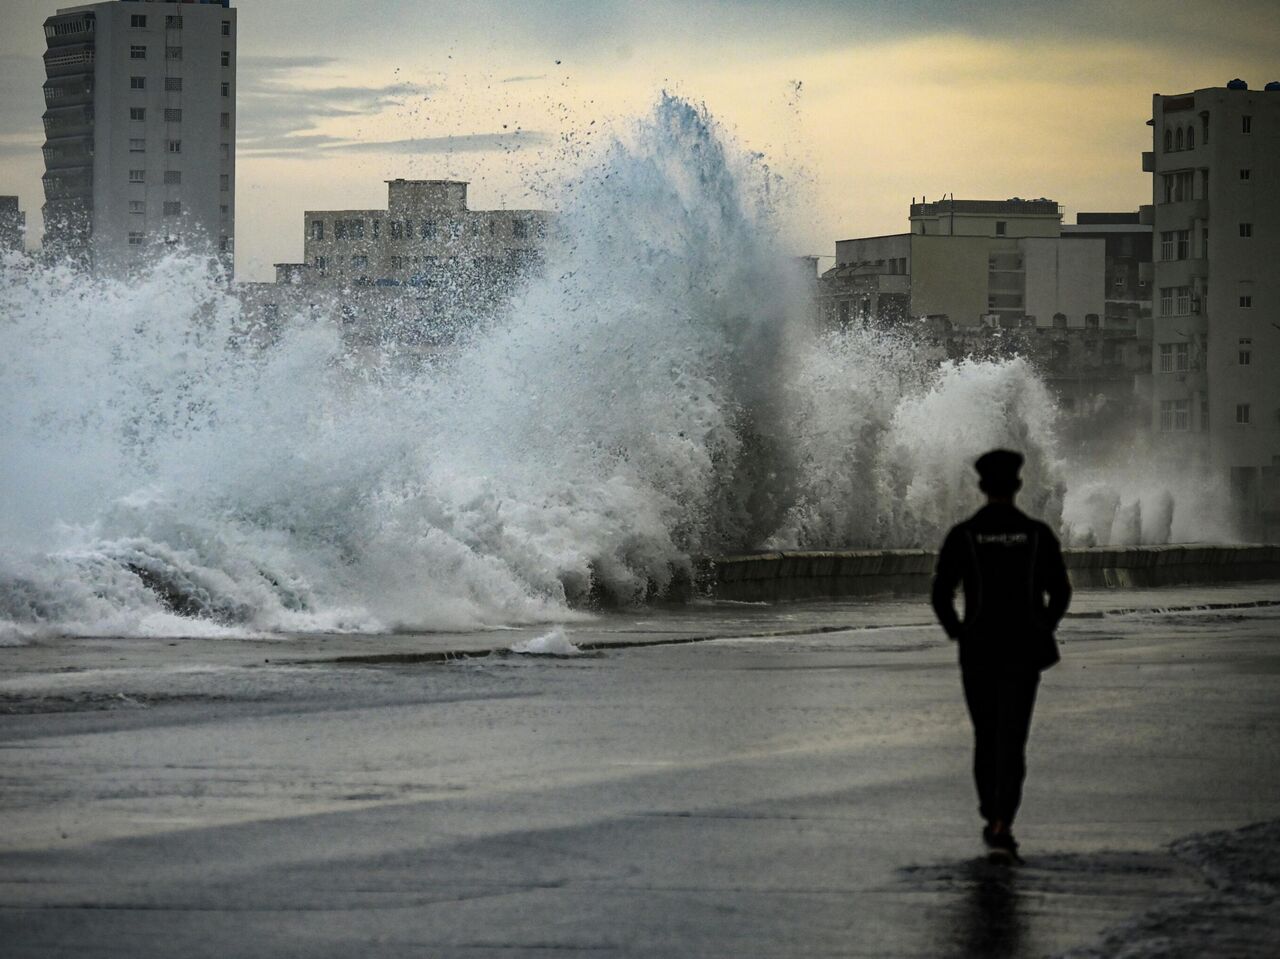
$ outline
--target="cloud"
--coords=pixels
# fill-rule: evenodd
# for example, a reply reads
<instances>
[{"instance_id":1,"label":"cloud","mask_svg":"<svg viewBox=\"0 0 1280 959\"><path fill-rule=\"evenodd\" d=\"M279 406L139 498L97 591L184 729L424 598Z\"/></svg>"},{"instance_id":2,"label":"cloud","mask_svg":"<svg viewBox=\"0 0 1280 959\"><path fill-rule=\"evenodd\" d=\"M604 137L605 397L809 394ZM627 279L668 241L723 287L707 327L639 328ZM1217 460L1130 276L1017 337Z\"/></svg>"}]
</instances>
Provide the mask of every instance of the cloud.
<instances>
[{"instance_id":1,"label":"cloud","mask_svg":"<svg viewBox=\"0 0 1280 959\"><path fill-rule=\"evenodd\" d=\"M355 139L325 134L305 134L287 137L259 146L240 146L239 152L255 158L280 159L316 159L351 153L420 155L487 152L513 152L528 146L541 145L549 141L549 136L539 131L521 131L513 133L498 132L397 139Z\"/></svg>"},{"instance_id":2,"label":"cloud","mask_svg":"<svg viewBox=\"0 0 1280 959\"><path fill-rule=\"evenodd\" d=\"M519 75L502 78L497 82L505 84L520 83L545 79L548 74L538 74L534 75Z\"/></svg>"}]
</instances>

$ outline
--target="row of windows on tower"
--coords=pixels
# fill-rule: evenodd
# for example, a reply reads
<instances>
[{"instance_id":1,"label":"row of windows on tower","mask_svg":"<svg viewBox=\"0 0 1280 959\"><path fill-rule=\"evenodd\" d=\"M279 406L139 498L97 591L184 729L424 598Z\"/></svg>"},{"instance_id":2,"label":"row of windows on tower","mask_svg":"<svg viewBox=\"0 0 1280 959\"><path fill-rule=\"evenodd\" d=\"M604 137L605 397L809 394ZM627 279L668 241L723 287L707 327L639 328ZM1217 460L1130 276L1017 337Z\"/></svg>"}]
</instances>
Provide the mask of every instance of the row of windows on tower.
<instances>
[{"instance_id":1,"label":"row of windows on tower","mask_svg":"<svg viewBox=\"0 0 1280 959\"><path fill-rule=\"evenodd\" d=\"M182 108L164 108L163 112L164 122L182 122ZM147 107L129 107L129 117L131 121L143 122L147 121ZM230 112L222 112L219 121L221 129L230 130Z\"/></svg>"},{"instance_id":2,"label":"row of windows on tower","mask_svg":"<svg viewBox=\"0 0 1280 959\"><path fill-rule=\"evenodd\" d=\"M184 19L182 15L165 15L165 28L171 30L181 30L184 26ZM130 18L130 27L136 29L148 29L149 18L147 14L132 14ZM231 21L224 19L221 23L221 34L226 37L231 35Z\"/></svg>"},{"instance_id":3,"label":"row of windows on tower","mask_svg":"<svg viewBox=\"0 0 1280 959\"><path fill-rule=\"evenodd\" d=\"M128 182L132 184L145 184L147 180L145 169L129 169L128 174ZM182 171L174 170L166 170L163 181L165 185L182 185ZM221 192L230 192L230 174L219 174L219 188Z\"/></svg>"},{"instance_id":4,"label":"row of windows on tower","mask_svg":"<svg viewBox=\"0 0 1280 959\"><path fill-rule=\"evenodd\" d=\"M1191 401L1187 399L1161 400L1160 409L1160 431L1165 432L1185 432L1191 429ZM1248 425L1252 424L1251 403L1238 403L1235 407L1235 424L1240 425ZM1201 401L1201 430L1209 430L1208 401Z\"/></svg>"},{"instance_id":5,"label":"row of windows on tower","mask_svg":"<svg viewBox=\"0 0 1280 959\"><path fill-rule=\"evenodd\" d=\"M182 61L184 57L184 48L180 46L165 46L165 60L176 61ZM130 60L146 60L148 47L144 45L130 45ZM231 52L223 49L220 53L220 66L229 68L231 64Z\"/></svg>"},{"instance_id":6,"label":"row of windows on tower","mask_svg":"<svg viewBox=\"0 0 1280 959\"><path fill-rule=\"evenodd\" d=\"M1186 127L1180 126L1165 129L1163 144L1163 149L1166 153L1178 151L1195 149L1197 136L1195 126L1189 123ZM1252 115L1241 115L1241 134L1252 134ZM1202 130L1201 141L1207 144L1209 140L1209 119L1207 113L1201 117L1202 123Z\"/></svg>"}]
</instances>

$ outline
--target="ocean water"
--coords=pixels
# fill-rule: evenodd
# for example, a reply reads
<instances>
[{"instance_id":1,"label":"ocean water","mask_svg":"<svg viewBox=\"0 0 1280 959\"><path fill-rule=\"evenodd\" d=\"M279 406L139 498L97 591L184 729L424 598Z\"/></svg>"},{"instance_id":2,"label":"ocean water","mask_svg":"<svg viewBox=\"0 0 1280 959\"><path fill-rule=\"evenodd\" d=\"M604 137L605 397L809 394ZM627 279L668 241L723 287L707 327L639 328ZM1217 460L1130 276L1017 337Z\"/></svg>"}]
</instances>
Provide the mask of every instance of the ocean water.
<instances>
[{"instance_id":1,"label":"ocean water","mask_svg":"<svg viewBox=\"0 0 1280 959\"><path fill-rule=\"evenodd\" d=\"M1025 505L1078 543L1153 542L1218 535L1203 510L1176 509L1201 493L1172 490L1141 470L1075 469L1059 448L1054 399L1024 360L930 364L903 338L867 330L820 334L781 233L777 178L760 157L734 143L705 109L666 96L580 169L566 172L545 269L500 317L479 317L461 349L432 367L390 364L373 374L344 351L336 300L330 317L285 316L280 337L265 349L251 340L237 299L214 280L198 257L175 255L130 281L92 279L10 257L0 275L0 643L44 634L205 635L308 631L454 630L573 620L594 596L632 604L660 594L700 555L753 548L933 545L956 517L978 505L970 463L984 449L1007 444L1027 453Z\"/></svg>"}]
</instances>

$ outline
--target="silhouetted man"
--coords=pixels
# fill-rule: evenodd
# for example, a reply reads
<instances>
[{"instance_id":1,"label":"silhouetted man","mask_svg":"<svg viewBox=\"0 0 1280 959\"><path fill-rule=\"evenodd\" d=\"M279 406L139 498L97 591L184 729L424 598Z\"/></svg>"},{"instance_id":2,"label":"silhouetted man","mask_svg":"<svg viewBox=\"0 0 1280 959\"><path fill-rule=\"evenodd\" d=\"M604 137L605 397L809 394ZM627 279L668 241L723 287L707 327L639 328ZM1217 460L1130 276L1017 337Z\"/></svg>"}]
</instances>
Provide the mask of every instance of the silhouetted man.
<instances>
[{"instance_id":1,"label":"silhouetted man","mask_svg":"<svg viewBox=\"0 0 1280 959\"><path fill-rule=\"evenodd\" d=\"M1020 802L1025 770L1025 748L1041 671L1057 663L1059 655L1053 634L1069 603L1071 592L1058 542L1048 526L1023 514L1014 505L1023 455L999 448L983 455L974 463L988 504L949 532L940 552L932 592L932 605L947 635L958 642L964 692L975 733L974 771L981 815L988 821L982 838L994 852L1017 861L1017 847L1011 828ZM962 623L953 606L955 589L963 582L966 612Z\"/></svg>"}]
</instances>

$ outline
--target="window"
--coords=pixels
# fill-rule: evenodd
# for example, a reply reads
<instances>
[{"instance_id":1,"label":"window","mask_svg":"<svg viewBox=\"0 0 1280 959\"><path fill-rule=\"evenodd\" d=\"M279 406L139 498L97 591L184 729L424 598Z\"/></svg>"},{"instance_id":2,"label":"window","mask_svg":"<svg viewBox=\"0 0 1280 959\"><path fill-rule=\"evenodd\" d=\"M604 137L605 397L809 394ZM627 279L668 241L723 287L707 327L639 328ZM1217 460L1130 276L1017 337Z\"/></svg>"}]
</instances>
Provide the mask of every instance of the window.
<instances>
[{"instance_id":1,"label":"window","mask_svg":"<svg viewBox=\"0 0 1280 959\"><path fill-rule=\"evenodd\" d=\"M130 45L130 59L137 60L146 59L146 51L147 49L145 45Z\"/></svg>"},{"instance_id":2,"label":"window","mask_svg":"<svg viewBox=\"0 0 1280 959\"><path fill-rule=\"evenodd\" d=\"M167 141L167 151L172 154L177 154L181 153L182 146L181 148L182 141L172 139Z\"/></svg>"},{"instance_id":3,"label":"window","mask_svg":"<svg viewBox=\"0 0 1280 959\"><path fill-rule=\"evenodd\" d=\"M143 232L139 231L130 231L128 234L128 244L131 246L138 246L142 245L144 236Z\"/></svg>"},{"instance_id":4,"label":"window","mask_svg":"<svg viewBox=\"0 0 1280 959\"><path fill-rule=\"evenodd\" d=\"M225 253L232 251L232 242L230 238L226 236L219 236L219 251Z\"/></svg>"},{"instance_id":5,"label":"window","mask_svg":"<svg viewBox=\"0 0 1280 959\"><path fill-rule=\"evenodd\" d=\"M1085 326L1089 329L1100 329L1100 317L1096 314L1090 313L1085 315Z\"/></svg>"},{"instance_id":6,"label":"window","mask_svg":"<svg viewBox=\"0 0 1280 959\"><path fill-rule=\"evenodd\" d=\"M131 121L145 121L146 115L146 110L142 107L131 107L129 110L129 117Z\"/></svg>"},{"instance_id":7,"label":"window","mask_svg":"<svg viewBox=\"0 0 1280 959\"><path fill-rule=\"evenodd\" d=\"M130 76L130 88L134 90L144 90L146 86L145 80L146 78L142 76Z\"/></svg>"},{"instance_id":8,"label":"window","mask_svg":"<svg viewBox=\"0 0 1280 959\"><path fill-rule=\"evenodd\" d=\"M327 267L327 259L323 256L316 256L313 260L313 268L322 273L326 271Z\"/></svg>"},{"instance_id":9,"label":"window","mask_svg":"<svg viewBox=\"0 0 1280 959\"><path fill-rule=\"evenodd\" d=\"M1194 149L1195 145L1195 132L1194 127L1188 127L1186 133L1186 149Z\"/></svg>"},{"instance_id":10,"label":"window","mask_svg":"<svg viewBox=\"0 0 1280 959\"><path fill-rule=\"evenodd\" d=\"M391 259L391 268L394 270L402 270L404 267L404 257L400 256L393 256Z\"/></svg>"},{"instance_id":11,"label":"window","mask_svg":"<svg viewBox=\"0 0 1280 959\"><path fill-rule=\"evenodd\" d=\"M1161 246L1160 259L1164 261L1170 261L1176 259L1177 238L1176 234L1182 231L1161 231Z\"/></svg>"},{"instance_id":12,"label":"window","mask_svg":"<svg viewBox=\"0 0 1280 959\"><path fill-rule=\"evenodd\" d=\"M375 217L371 221L371 234L374 239L381 237L381 226L382 222L380 218Z\"/></svg>"},{"instance_id":13,"label":"window","mask_svg":"<svg viewBox=\"0 0 1280 959\"><path fill-rule=\"evenodd\" d=\"M1209 115L1208 111L1203 111L1200 116L1201 116L1202 134L1201 140L1203 144L1208 144L1209 140Z\"/></svg>"},{"instance_id":14,"label":"window","mask_svg":"<svg viewBox=\"0 0 1280 959\"><path fill-rule=\"evenodd\" d=\"M528 227L526 221L519 219L512 219L512 236L516 239L523 239L528 237Z\"/></svg>"},{"instance_id":15,"label":"window","mask_svg":"<svg viewBox=\"0 0 1280 959\"><path fill-rule=\"evenodd\" d=\"M129 152L145 152L145 138L131 138L129 141Z\"/></svg>"},{"instance_id":16,"label":"window","mask_svg":"<svg viewBox=\"0 0 1280 959\"><path fill-rule=\"evenodd\" d=\"M1159 372L1164 373L1187 372L1189 364L1189 344L1185 343L1160 343L1159 364Z\"/></svg>"},{"instance_id":17,"label":"window","mask_svg":"<svg viewBox=\"0 0 1280 959\"><path fill-rule=\"evenodd\" d=\"M1186 399L1161 401L1160 416L1160 429L1164 432L1189 430L1190 410L1190 401Z\"/></svg>"},{"instance_id":18,"label":"window","mask_svg":"<svg viewBox=\"0 0 1280 959\"><path fill-rule=\"evenodd\" d=\"M166 170L164 176L164 183L168 185L179 185L182 181L182 173L178 170Z\"/></svg>"},{"instance_id":19,"label":"window","mask_svg":"<svg viewBox=\"0 0 1280 959\"><path fill-rule=\"evenodd\" d=\"M311 239L319 241L324 241L324 221L319 219L311 220Z\"/></svg>"},{"instance_id":20,"label":"window","mask_svg":"<svg viewBox=\"0 0 1280 959\"><path fill-rule=\"evenodd\" d=\"M166 46L166 60L179 61L183 60L183 48L180 46Z\"/></svg>"},{"instance_id":21,"label":"window","mask_svg":"<svg viewBox=\"0 0 1280 959\"><path fill-rule=\"evenodd\" d=\"M1236 404L1236 423L1240 425L1248 425L1251 421L1251 408L1249 403Z\"/></svg>"},{"instance_id":22,"label":"window","mask_svg":"<svg viewBox=\"0 0 1280 959\"><path fill-rule=\"evenodd\" d=\"M1252 237L1252 223L1239 223L1239 235L1243 238L1248 238Z\"/></svg>"},{"instance_id":23,"label":"window","mask_svg":"<svg viewBox=\"0 0 1280 959\"><path fill-rule=\"evenodd\" d=\"M1181 260L1189 259L1190 253L1190 230L1181 230L1176 232L1176 259Z\"/></svg>"},{"instance_id":24,"label":"window","mask_svg":"<svg viewBox=\"0 0 1280 959\"><path fill-rule=\"evenodd\" d=\"M132 214L145 214L145 202L141 200L129 200L129 212Z\"/></svg>"},{"instance_id":25,"label":"window","mask_svg":"<svg viewBox=\"0 0 1280 959\"><path fill-rule=\"evenodd\" d=\"M1007 221L996 221L995 226L995 234L998 236L1006 235L1007 227Z\"/></svg>"},{"instance_id":26,"label":"window","mask_svg":"<svg viewBox=\"0 0 1280 959\"><path fill-rule=\"evenodd\" d=\"M223 50L220 55L220 65L223 67L229 67L231 54L229 50Z\"/></svg>"},{"instance_id":27,"label":"window","mask_svg":"<svg viewBox=\"0 0 1280 959\"><path fill-rule=\"evenodd\" d=\"M1164 153L1172 152L1173 146L1173 135L1171 130L1166 129L1164 136Z\"/></svg>"},{"instance_id":28,"label":"window","mask_svg":"<svg viewBox=\"0 0 1280 959\"><path fill-rule=\"evenodd\" d=\"M230 159L230 144L226 143L220 143L220 153L221 159L228 160Z\"/></svg>"},{"instance_id":29,"label":"window","mask_svg":"<svg viewBox=\"0 0 1280 959\"><path fill-rule=\"evenodd\" d=\"M141 183L145 182L145 171L141 169L130 169L128 178L130 183Z\"/></svg>"},{"instance_id":30,"label":"window","mask_svg":"<svg viewBox=\"0 0 1280 959\"><path fill-rule=\"evenodd\" d=\"M1188 315L1191 311L1191 288L1186 286L1176 288L1177 299L1176 304L1177 315Z\"/></svg>"},{"instance_id":31,"label":"window","mask_svg":"<svg viewBox=\"0 0 1280 959\"><path fill-rule=\"evenodd\" d=\"M431 239L436 237L436 225L434 220L424 219L421 223L421 237L424 239Z\"/></svg>"},{"instance_id":32,"label":"window","mask_svg":"<svg viewBox=\"0 0 1280 959\"><path fill-rule=\"evenodd\" d=\"M165 77L165 90L168 92L181 92L183 88L183 79L180 77Z\"/></svg>"},{"instance_id":33,"label":"window","mask_svg":"<svg viewBox=\"0 0 1280 959\"><path fill-rule=\"evenodd\" d=\"M165 201L163 205L163 212L164 216L177 216L181 214L181 201Z\"/></svg>"},{"instance_id":34,"label":"window","mask_svg":"<svg viewBox=\"0 0 1280 959\"><path fill-rule=\"evenodd\" d=\"M229 20L223 20L221 23L221 34L224 36L230 36L231 32L231 25Z\"/></svg>"},{"instance_id":35,"label":"window","mask_svg":"<svg viewBox=\"0 0 1280 959\"><path fill-rule=\"evenodd\" d=\"M221 219L225 221L229 219L229 205L225 204L221 204L219 208L220 210L220 215Z\"/></svg>"},{"instance_id":36,"label":"window","mask_svg":"<svg viewBox=\"0 0 1280 959\"><path fill-rule=\"evenodd\" d=\"M1180 127L1176 132L1175 137L1175 150L1181 151L1184 147L1184 135L1183 131Z\"/></svg>"},{"instance_id":37,"label":"window","mask_svg":"<svg viewBox=\"0 0 1280 959\"><path fill-rule=\"evenodd\" d=\"M174 108L166 108L164 111L164 118L166 122L180 122L182 119L182 110Z\"/></svg>"},{"instance_id":38,"label":"window","mask_svg":"<svg viewBox=\"0 0 1280 959\"><path fill-rule=\"evenodd\" d=\"M403 226L400 220L392 220L390 223L390 235L392 239L403 239Z\"/></svg>"},{"instance_id":39,"label":"window","mask_svg":"<svg viewBox=\"0 0 1280 959\"><path fill-rule=\"evenodd\" d=\"M368 257L364 255L354 255L351 259L352 268L361 269L367 268L368 262Z\"/></svg>"},{"instance_id":40,"label":"window","mask_svg":"<svg viewBox=\"0 0 1280 959\"><path fill-rule=\"evenodd\" d=\"M1251 337L1241 337L1238 341L1238 365L1251 365Z\"/></svg>"},{"instance_id":41,"label":"window","mask_svg":"<svg viewBox=\"0 0 1280 959\"><path fill-rule=\"evenodd\" d=\"M348 221L343 219L335 220L334 231L335 239L341 240L347 238L348 234L347 226Z\"/></svg>"},{"instance_id":42,"label":"window","mask_svg":"<svg viewBox=\"0 0 1280 959\"><path fill-rule=\"evenodd\" d=\"M130 16L130 24L131 28L146 28L147 22L147 15L135 15Z\"/></svg>"},{"instance_id":43,"label":"window","mask_svg":"<svg viewBox=\"0 0 1280 959\"><path fill-rule=\"evenodd\" d=\"M180 15L166 15L166 29L180 30L183 29L183 17Z\"/></svg>"},{"instance_id":44,"label":"window","mask_svg":"<svg viewBox=\"0 0 1280 959\"><path fill-rule=\"evenodd\" d=\"M219 187L221 192L229 192L229 174L221 174L219 177Z\"/></svg>"},{"instance_id":45,"label":"window","mask_svg":"<svg viewBox=\"0 0 1280 959\"><path fill-rule=\"evenodd\" d=\"M1251 134L1252 130L1252 117L1249 115L1244 115L1240 118L1242 122L1241 127L1242 134Z\"/></svg>"},{"instance_id":46,"label":"window","mask_svg":"<svg viewBox=\"0 0 1280 959\"><path fill-rule=\"evenodd\" d=\"M220 92L222 97L230 97L230 83L225 81L220 83Z\"/></svg>"},{"instance_id":47,"label":"window","mask_svg":"<svg viewBox=\"0 0 1280 959\"><path fill-rule=\"evenodd\" d=\"M224 130L230 129L230 115L227 111L220 114L220 128Z\"/></svg>"},{"instance_id":48,"label":"window","mask_svg":"<svg viewBox=\"0 0 1280 959\"><path fill-rule=\"evenodd\" d=\"M1252 308L1252 299L1251 295L1241 295L1239 298L1239 308Z\"/></svg>"},{"instance_id":49,"label":"window","mask_svg":"<svg viewBox=\"0 0 1280 959\"><path fill-rule=\"evenodd\" d=\"M1242 181L1249 181L1251 178L1251 169L1247 168L1241 168L1239 171L1239 179Z\"/></svg>"}]
</instances>

